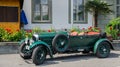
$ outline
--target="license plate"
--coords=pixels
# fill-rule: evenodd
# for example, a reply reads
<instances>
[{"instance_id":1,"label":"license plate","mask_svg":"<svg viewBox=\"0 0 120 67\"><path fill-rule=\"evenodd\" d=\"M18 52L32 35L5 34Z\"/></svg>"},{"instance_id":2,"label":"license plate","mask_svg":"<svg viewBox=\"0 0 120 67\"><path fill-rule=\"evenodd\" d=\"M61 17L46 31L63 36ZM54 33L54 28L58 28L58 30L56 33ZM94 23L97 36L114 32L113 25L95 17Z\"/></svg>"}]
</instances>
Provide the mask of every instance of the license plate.
<instances>
[{"instance_id":1,"label":"license plate","mask_svg":"<svg viewBox=\"0 0 120 67\"><path fill-rule=\"evenodd\" d=\"M29 50L31 48L29 46L25 46L27 47L25 48Z\"/></svg>"},{"instance_id":2,"label":"license plate","mask_svg":"<svg viewBox=\"0 0 120 67\"><path fill-rule=\"evenodd\" d=\"M78 51L84 51L84 49L78 49Z\"/></svg>"}]
</instances>

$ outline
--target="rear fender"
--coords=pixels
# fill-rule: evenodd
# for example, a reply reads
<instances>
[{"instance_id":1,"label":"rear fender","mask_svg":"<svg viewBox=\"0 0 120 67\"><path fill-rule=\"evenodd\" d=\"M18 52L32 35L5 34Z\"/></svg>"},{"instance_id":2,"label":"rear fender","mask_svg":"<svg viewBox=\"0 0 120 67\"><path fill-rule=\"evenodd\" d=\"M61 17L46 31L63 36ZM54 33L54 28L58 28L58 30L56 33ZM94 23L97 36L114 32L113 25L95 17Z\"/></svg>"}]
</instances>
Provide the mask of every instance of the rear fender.
<instances>
[{"instance_id":1,"label":"rear fender","mask_svg":"<svg viewBox=\"0 0 120 67\"><path fill-rule=\"evenodd\" d=\"M94 54L96 54L97 48L101 42L104 42L102 41L109 43L109 44L112 50L113 48L112 43L107 39L101 39L97 41L94 46Z\"/></svg>"},{"instance_id":2,"label":"rear fender","mask_svg":"<svg viewBox=\"0 0 120 67\"><path fill-rule=\"evenodd\" d=\"M36 47L41 45L46 47L47 48L47 52L48 52L51 58L53 58L53 54L51 49L49 45L46 43L42 41L36 41L38 42L34 42L31 46L30 44L30 49L34 49Z\"/></svg>"}]
</instances>

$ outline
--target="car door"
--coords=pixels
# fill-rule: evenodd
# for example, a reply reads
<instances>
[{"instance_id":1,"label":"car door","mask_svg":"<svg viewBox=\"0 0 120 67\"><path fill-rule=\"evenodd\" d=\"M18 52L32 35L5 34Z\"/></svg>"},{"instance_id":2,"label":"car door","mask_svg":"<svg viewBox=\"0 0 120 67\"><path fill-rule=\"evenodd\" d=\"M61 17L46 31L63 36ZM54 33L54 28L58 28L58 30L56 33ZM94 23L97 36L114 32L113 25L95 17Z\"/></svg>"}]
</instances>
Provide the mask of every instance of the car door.
<instances>
[{"instance_id":1,"label":"car door","mask_svg":"<svg viewBox=\"0 0 120 67\"><path fill-rule=\"evenodd\" d=\"M72 48L83 48L88 47L86 48L93 46L94 44L99 38L98 36L94 36L93 34L93 36L87 35L84 35L80 36L70 36L69 40L70 38L70 42L69 47Z\"/></svg>"},{"instance_id":2,"label":"car door","mask_svg":"<svg viewBox=\"0 0 120 67\"><path fill-rule=\"evenodd\" d=\"M81 47L86 44L85 43L84 41L83 43L85 36L70 36L69 40L70 38L70 43L69 47L73 48L80 47Z\"/></svg>"}]
</instances>

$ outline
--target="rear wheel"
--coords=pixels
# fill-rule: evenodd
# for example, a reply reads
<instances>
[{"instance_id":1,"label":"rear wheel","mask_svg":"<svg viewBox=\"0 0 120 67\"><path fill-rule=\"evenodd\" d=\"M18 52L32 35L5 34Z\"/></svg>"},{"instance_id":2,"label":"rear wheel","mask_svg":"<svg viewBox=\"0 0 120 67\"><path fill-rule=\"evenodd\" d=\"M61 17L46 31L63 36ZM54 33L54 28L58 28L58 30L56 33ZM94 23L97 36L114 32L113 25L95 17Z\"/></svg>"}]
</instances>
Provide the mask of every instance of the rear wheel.
<instances>
[{"instance_id":1,"label":"rear wheel","mask_svg":"<svg viewBox=\"0 0 120 67\"><path fill-rule=\"evenodd\" d=\"M105 58L109 56L110 52L110 47L109 43L105 42L101 42L97 48L97 49L96 53L97 57L101 58Z\"/></svg>"},{"instance_id":2,"label":"rear wheel","mask_svg":"<svg viewBox=\"0 0 120 67\"><path fill-rule=\"evenodd\" d=\"M46 59L47 51L44 47L40 46L36 47L33 51L32 58L34 64L38 65L42 64L45 60Z\"/></svg>"},{"instance_id":3,"label":"rear wheel","mask_svg":"<svg viewBox=\"0 0 120 67\"><path fill-rule=\"evenodd\" d=\"M20 46L19 51L20 56L24 59L30 59L31 58L31 54L30 51L25 47L28 47L28 45L24 43L23 42Z\"/></svg>"}]
</instances>

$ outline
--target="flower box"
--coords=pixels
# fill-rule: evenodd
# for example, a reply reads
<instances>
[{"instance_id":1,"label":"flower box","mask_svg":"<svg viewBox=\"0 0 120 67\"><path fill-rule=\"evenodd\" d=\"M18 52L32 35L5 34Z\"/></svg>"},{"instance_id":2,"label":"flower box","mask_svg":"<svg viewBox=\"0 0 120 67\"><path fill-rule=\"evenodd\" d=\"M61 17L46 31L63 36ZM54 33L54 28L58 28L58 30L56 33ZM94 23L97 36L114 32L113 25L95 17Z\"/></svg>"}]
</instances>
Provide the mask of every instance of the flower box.
<instances>
[{"instance_id":1,"label":"flower box","mask_svg":"<svg viewBox=\"0 0 120 67\"><path fill-rule=\"evenodd\" d=\"M115 50L120 50L120 40L113 40L113 42L112 43Z\"/></svg>"}]
</instances>

